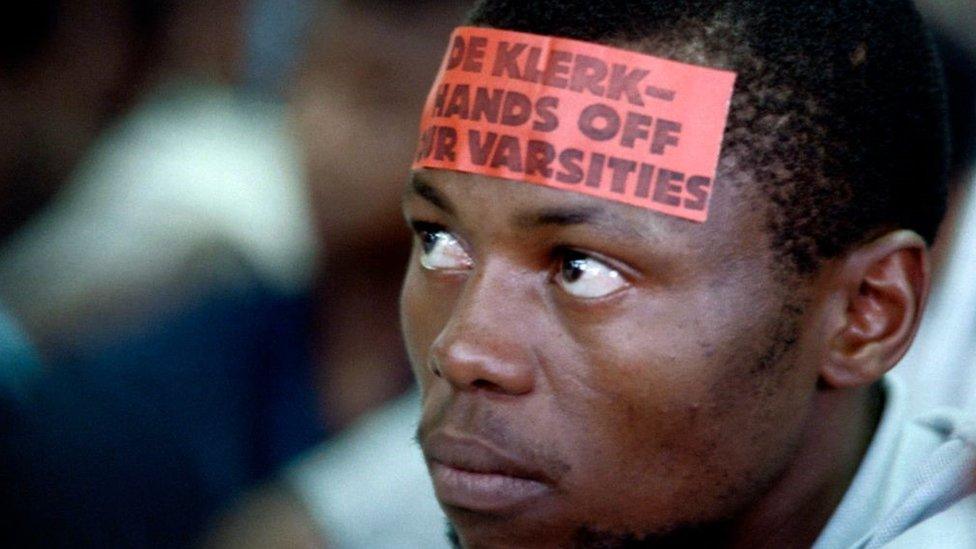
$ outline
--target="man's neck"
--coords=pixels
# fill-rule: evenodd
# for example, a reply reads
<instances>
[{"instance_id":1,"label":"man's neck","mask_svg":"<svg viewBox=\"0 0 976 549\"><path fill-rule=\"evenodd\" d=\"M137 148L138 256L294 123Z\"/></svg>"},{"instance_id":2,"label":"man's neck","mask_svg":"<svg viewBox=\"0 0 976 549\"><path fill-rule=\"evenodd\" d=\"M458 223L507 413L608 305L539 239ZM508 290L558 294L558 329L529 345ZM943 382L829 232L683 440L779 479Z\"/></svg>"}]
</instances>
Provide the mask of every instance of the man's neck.
<instances>
[{"instance_id":1,"label":"man's neck","mask_svg":"<svg viewBox=\"0 0 976 549\"><path fill-rule=\"evenodd\" d=\"M735 547L810 547L826 525L849 488L874 435L884 406L880 384L855 391L820 390L817 395L806 423L806 434L790 466L755 507L734 524L729 545Z\"/></svg>"}]
</instances>

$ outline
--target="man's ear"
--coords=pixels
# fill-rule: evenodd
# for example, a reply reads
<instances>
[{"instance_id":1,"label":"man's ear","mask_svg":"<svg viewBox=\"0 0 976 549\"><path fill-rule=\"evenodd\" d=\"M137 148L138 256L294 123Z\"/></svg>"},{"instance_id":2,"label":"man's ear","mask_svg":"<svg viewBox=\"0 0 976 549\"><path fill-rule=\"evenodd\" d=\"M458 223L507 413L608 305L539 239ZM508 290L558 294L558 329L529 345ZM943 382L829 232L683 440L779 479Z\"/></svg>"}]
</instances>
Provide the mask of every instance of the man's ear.
<instances>
[{"instance_id":1,"label":"man's ear","mask_svg":"<svg viewBox=\"0 0 976 549\"><path fill-rule=\"evenodd\" d=\"M827 359L822 366L821 377L830 387L849 388L869 385L878 380L898 362L908 349L916 333L927 297L930 278L927 245L919 235L911 231L902 230L886 234L880 238L857 248L844 257L836 267L832 288L834 309L830 314L833 320Z\"/></svg>"}]
</instances>

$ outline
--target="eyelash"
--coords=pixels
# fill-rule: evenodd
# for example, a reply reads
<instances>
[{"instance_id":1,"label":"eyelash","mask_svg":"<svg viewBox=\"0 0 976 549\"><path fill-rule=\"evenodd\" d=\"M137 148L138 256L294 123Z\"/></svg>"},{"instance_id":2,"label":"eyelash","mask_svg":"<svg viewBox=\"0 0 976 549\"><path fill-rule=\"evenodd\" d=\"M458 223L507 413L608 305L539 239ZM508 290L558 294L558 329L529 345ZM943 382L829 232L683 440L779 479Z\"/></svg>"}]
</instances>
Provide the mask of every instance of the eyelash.
<instances>
[{"instance_id":1,"label":"eyelash","mask_svg":"<svg viewBox=\"0 0 976 549\"><path fill-rule=\"evenodd\" d=\"M561 275L564 268L571 259L592 259L602 263L618 272L626 279L630 278L628 268L620 266L617 262L610 260L599 254L581 250L566 243L554 246L549 256L551 265L549 278L551 282L555 283L555 278ZM420 243L426 253L431 250L427 247L436 243L431 237L441 232L451 232L443 225L436 223L418 220L413 220L409 224L416 236L420 239Z\"/></svg>"},{"instance_id":2,"label":"eyelash","mask_svg":"<svg viewBox=\"0 0 976 549\"><path fill-rule=\"evenodd\" d=\"M555 246L551 255L552 261L565 261L570 258L586 258L595 260L618 272L623 278L629 282L634 280L633 270L619 261L611 259L601 254L581 249L575 246L564 244Z\"/></svg>"},{"instance_id":3,"label":"eyelash","mask_svg":"<svg viewBox=\"0 0 976 549\"><path fill-rule=\"evenodd\" d=\"M447 230L444 226L433 223L422 221L411 221L410 224L411 229L420 240L422 246L426 248L426 246L434 242L427 240L427 238L439 232L446 232Z\"/></svg>"}]
</instances>

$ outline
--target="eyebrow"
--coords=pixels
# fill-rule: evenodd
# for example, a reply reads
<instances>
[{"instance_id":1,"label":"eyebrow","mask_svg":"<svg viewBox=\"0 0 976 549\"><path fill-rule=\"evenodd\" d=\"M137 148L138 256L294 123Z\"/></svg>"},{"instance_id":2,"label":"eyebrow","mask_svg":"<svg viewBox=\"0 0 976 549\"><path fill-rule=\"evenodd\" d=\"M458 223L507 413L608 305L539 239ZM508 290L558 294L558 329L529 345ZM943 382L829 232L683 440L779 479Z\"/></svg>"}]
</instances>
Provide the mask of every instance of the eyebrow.
<instances>
[{"instance_id":1,"label":"eyebrow","mask_svg":"<svg viewBox=\"0 0 976 549\"><path fill-rule=\"evenodd\" d=\"M552 207L515 215L513 224L524 229L530 229L550 226L561 227L588 225L605 232L618 235L625 238L646 240L647 236L643 234L631 224L611 214L601 207L595 206L570 206L568 207Z\"/></svg>"},{"instance_id":2,"label":"eyebrow","mask_svg":"<svg viewBox=\"0 0 976 549\"><path fill-rule=\"evenodd\" d=\"M413 194L422 198L436 207L451 215L455 215L455 209L450 200L445 197L442 193L427 182L420 174L414 173L411 177L407 192L408 195Z\"/></svg>"},{"instance_id":3,"label":"eyebrow","mask_svg":"<svg viewBox=\"0 0 976 549\"><path fill-rule=\"evenodd\" d=\"M654 239L625 220L616 216L599 206L580 205L549 207L515 214L511 221L511 225L524 229L534 229L548 227L567 227L585 225L625 238L646 241L650 238ZM414 195L419 197L448 214L454 216L457 210L453 204L441 191L436 188L420 173L412 173L404 198Z\"/></svg>"},{"instance_id":4,"label":"eyebrow","mask_svg":"<svg viewBox=\"0 0 976 549\"><path fill-rule=\"evenodd\" d=\"M534 228L546 226L569 226L587 224L593 224L605 217L602 208L594 207L553 207L516 215L514 224L521 228Z\"/></svg>"}]
</instances>

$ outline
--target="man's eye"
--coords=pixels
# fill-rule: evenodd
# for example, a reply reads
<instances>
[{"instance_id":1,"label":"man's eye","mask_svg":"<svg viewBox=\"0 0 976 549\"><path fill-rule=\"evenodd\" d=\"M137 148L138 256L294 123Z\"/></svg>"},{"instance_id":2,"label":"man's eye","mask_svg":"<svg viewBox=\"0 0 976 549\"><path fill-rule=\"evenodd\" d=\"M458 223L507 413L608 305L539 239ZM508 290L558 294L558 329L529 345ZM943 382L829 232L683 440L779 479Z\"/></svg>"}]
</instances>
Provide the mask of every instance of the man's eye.
<instances>
[{"instance_id":1,"label":"man's eye","mask_svg":"<svg viewBox=\"0 0 976 549\"><path fill-rule=\"evenodd\" d=\"M417 234L421 244L420 264L428 270L462 270L469 269L472 265L472 260L456 238L450 233L440 228L430 227L425 227L417 229Z\"/></svg>"},{"instance_id":2,"label":"man's eye","mask_svg":"<svg viewBox=\"0 0 976 549\"><path fill-rule=\"evenodd\" d=\"M560 269L555 278L556 283L566 292L578 298L593 299L609 295L629 285L620 273L603 262L580 252L572 251L567 251L562 254Z\"/></svg>"}]
</instances>

